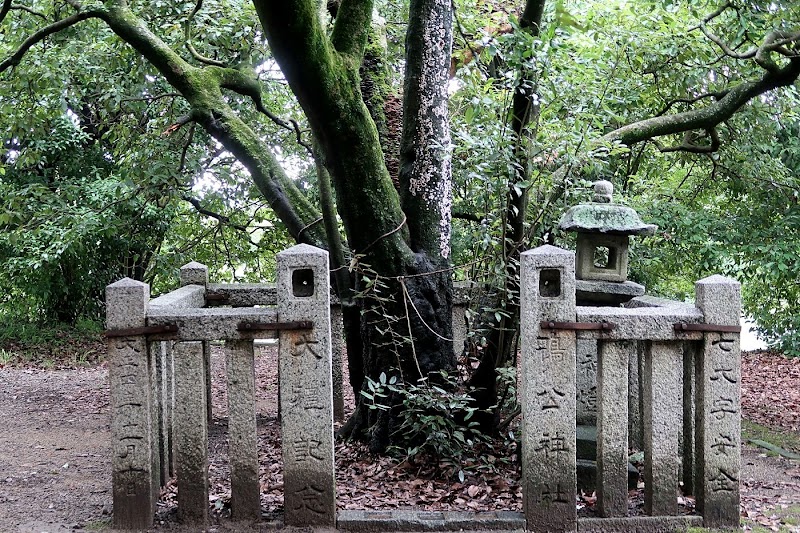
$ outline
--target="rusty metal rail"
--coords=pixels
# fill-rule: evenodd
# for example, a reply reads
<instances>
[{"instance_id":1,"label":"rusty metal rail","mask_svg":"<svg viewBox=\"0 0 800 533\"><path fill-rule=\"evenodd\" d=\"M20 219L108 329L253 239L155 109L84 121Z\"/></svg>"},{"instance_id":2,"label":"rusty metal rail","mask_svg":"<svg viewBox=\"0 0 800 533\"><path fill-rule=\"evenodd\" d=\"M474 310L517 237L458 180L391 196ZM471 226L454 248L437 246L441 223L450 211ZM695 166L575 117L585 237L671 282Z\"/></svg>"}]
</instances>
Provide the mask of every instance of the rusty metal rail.
<instances>
[{"instance_id":1,"label":"rusty metal rail","mask_svg":"<svg viewBox=\"0 0 800 533\"><path fill-rule=\"evenodd\" d=\"M616 326L615 324L607 321L601 322L565 322L543 321L539 324L541 329L561 330L580 331L596 330L609 331L614 330Z\"/></svg>"}]
</instances>

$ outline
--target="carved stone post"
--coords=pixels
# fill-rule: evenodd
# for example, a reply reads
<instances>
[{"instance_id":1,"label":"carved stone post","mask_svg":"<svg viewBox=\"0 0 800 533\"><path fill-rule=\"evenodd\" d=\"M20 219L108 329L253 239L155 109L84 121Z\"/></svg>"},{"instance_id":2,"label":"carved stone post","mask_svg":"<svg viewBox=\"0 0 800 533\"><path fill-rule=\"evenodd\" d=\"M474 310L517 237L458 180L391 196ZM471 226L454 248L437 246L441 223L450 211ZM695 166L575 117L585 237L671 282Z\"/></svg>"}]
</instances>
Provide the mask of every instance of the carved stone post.
<instances>
[{"instance_id":1,"label":"carved stone post","mask_svg":"<svg viewBox=\"0 0 800 533\"><path fill-rule=\"evenodd\" d=\"M261 517L260 506L260 496L258 450L255 402L254 354L252 340L226 341L227 364L229 451L231 475L231 497L232 517L236 520L257 520Z\"/></svg>"},{"instance_id":2,"label":"carved stone post","mask_svg":"<svg viewBox=\"0 0 800 533\"><path fill-rule=\"evenodd\" d=\"M673 516L677 514L678 466L679 447L678 440L681 424L680 418L682 411L681 401L682 391L681 381L683 358L680 343L674 341L666 342L651 341L646 344L643 399L644 403L644 448L646 460L645 467L645 503L648 514Z\"/></svg>"},{"instance_id":3,"label":"carved stone post","mask_svg":"<svg viewBox=\"0 0 800 533\"><path fill-rule=\"evenodd\" d=\"M182 287L189 285L199 285L207 288L209 282L208 275L208 267L198 262L193 261L184 265L180 269L180 283ZM208 425L213 422L211 385L211 378L210 343L207 341L203 341L203 361L205 376L207 405L206 405Z\"/></svg>"},{"instance_id":4,"label":"carved stone post","mask_svg":"<svg viewBox=\"0 0 800 533\"><path fill-rule=\"evenodd\" d=\"M597 392L599 403L598 407L597 462L597 484L598 502L601 515L605 517L627 516L628 504L627 468L628 462L628 401L628 366L631 353L637 353L634 341L601 341L598 359Z\"/></svg>"},{"instance_id":5,"label":"carved stone post","mask_svg":"<svg viewBox=\"0 0 800 533\"><path fill-rule=\"evenodd\" d=\"M330 292L327 252L308 245L297 245L277 255L278 283L278 312L280 322L310 320L314 324L311 330L288 330L280 332L279 354L281 418L283 444L285 521L287 526L311 526L334 527L336 522L333 435L333 413Z\"/></svg>"},{"instance_id":6,"label":"carved stone post","mask_svg":"<svg viewBox=\"0 0 800 533\"><path fill-rule=\"evenodd\" d=\"M576 492L576 341L575 331L543 330L540 326L542 321L576 321L575 288L575 257L573 253L551 246L544 246L523 253L521 257L521 329L522 351L521 373L522 439L522 481L524 509L528 531L575 531L577 523L575 500Z\"/></svg>"},{"instance_id":7,"label":"carved stone post","mask_svg":"<svg viewBox=\"0 0 800 533\"><path fill-rule=\"evenodd\" d=\"M156 500L158 493L154 480L158 475L153 468L159 456L153 446L153 412L147 344L145 336L132 336L110 337L108 347L110 390L112 410L111 426L112 438L112 475L114 511L113 520L115 529L147 529L152 526ZM144 327L146 322L146 312L149 299L149 285L126 278L106 287L107 327L110 331Z\"/></svg>"},{"instance_id":8,"label":"carved stone post","mask_svg":"<svg viewBox=\"0 0 800 533\"><path fill-rule=\"evenodd\" d=\"M208 518L208 460L207 456L208 442L206 389L204 380L203 361L203 349L201 341L185 341L174 344L175 404L174 416L178 490L178 514L180 521L186 524L204 525Z\"/></svg>"},{"instance_id":9,"label":"carved stone post","mask_svg":"<svg viewBox=\"0 0 800 533\"><path fill-rule=\"evenodd\" d=\"M735 332L709 332L704 335L703 354L697 360L697 374L696 392L697 396L696 417L698 475L696 479L697 505L704 518L704 526L715 528L739 528L739 487L741 456L741 421L740 398L741 375L740 334ZM738 326L741 312L740 284L734 280L716 275L702 279L696 283L696 306L703 311L706 324L722 326Z\"/></svg>"}]
</instances>

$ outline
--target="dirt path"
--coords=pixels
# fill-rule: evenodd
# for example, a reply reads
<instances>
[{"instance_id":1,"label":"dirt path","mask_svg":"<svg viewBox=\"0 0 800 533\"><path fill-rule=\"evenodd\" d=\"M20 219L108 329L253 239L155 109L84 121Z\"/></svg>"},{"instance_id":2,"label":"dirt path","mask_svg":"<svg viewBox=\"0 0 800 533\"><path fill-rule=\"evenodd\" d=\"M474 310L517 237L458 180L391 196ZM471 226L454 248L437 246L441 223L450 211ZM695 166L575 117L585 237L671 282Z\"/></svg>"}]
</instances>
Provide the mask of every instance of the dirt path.
<instances>
[{"instance_id":1,"label":"dirt path","mask_svg":"<svg viewBox=\"0 0 800 533\"><path fill-rule=\"evenodd\" d=\"M70 371L0 370L0 488L0 531L29 532L61 532L94 527L107 523L111 510L110 440L107 371L101 367L86 370Z\"/></svg>"},{"instance_id":2,"label":"dirt path","mask_svg":"<svg viewBox=\"0 0 800 533\"><path fill-rule=\"evenodd\" d=\"M0 369L0 532L58 533L109 529L111 520L109 405L106 368L99 366L81 370L40 370ZM519 510L518 486L509 473L501 473L499 483L473 490L482 481L474 480L474 487L415 480L413 474L398 473L386 459L376 461L365 456L349 462L348 455L357 456L358 452L338 444L337 481L342 498L340 508L393 508L414 505L439 509L455 508L481 510L502 508ZM775 531L800 531L800 463L772 457L750 447L744 449L742 479L742 509L748 529L759 526ZM280 466L279 433L276 429L275 402L276 382L271 355L268 350L257 359L262 495L262 509L271 514L279 514L282 508L282 481ZM227 480L225 420L224 358L217 352L213 364L215 420L211 427L211 459L210 470L213 517L216 522L225 514L229 504L229 484ZM160 506L162 522L155 530L174 529L174 487L169 487L163 494ZM223 526L211 526L212 531L236 530ZM410 498L411 493L423 494L423 499Z\"/></svg>"}]
</instances>

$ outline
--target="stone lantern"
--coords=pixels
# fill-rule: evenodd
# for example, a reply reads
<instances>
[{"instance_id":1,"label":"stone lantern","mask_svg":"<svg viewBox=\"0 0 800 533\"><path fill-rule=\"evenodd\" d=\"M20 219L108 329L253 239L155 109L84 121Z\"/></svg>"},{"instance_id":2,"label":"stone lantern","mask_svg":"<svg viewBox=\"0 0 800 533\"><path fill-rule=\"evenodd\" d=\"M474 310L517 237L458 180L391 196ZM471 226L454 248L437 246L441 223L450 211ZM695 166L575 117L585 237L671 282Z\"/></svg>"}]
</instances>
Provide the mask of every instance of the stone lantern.
<instances>
[{"instance_id":1,"label":"stone lantern","mask_svg":"<svg viewBox=\"0 0 800 533\"><path fill-rule=\"evenodd\" d=\"M579 305L618 305L644 293L646 289L641 285L627 280L629 239L631 235L653 235L657 226L644 223L633 208L612 203L613 185L608 181L602 180L594 183L594 196L592 202L573 206L562 217L559 226L563 230L577 232L576 259L576 295Z\"/></svg>"}]
</instances>

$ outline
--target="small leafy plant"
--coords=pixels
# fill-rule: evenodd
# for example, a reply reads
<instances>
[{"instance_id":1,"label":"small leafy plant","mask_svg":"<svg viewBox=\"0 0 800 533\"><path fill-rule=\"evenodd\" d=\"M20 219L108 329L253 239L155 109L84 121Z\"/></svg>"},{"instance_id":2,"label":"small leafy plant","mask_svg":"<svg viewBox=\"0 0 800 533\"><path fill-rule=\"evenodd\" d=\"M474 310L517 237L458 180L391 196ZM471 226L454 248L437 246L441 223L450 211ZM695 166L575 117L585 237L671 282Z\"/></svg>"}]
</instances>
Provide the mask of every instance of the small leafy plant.
<instances>
[{"instance_id":1,"label":"small leafy plant","mask_svg":"<svg viewBox=\"0 0 800 533\"><path fill-rule=\"evenodd\" d=\"M471 390L460 388L456 378L443 370L414 383L401 382L396 376L387 377L383 372L377 381L368 378L366 390L360 392L369 403L368 408L388 411L395 402L389 402L391 396L397 395L400 406L397 410L397 421L394 432L400 442L388 450L396 458L414 462L428 462L455 472L463 479L464 473L461 467L467 458L476 455L476 449L484 445L491 445L491 437L481 432L473 418L478 411L470 394Z\"/></svg>"}]
</instances>

